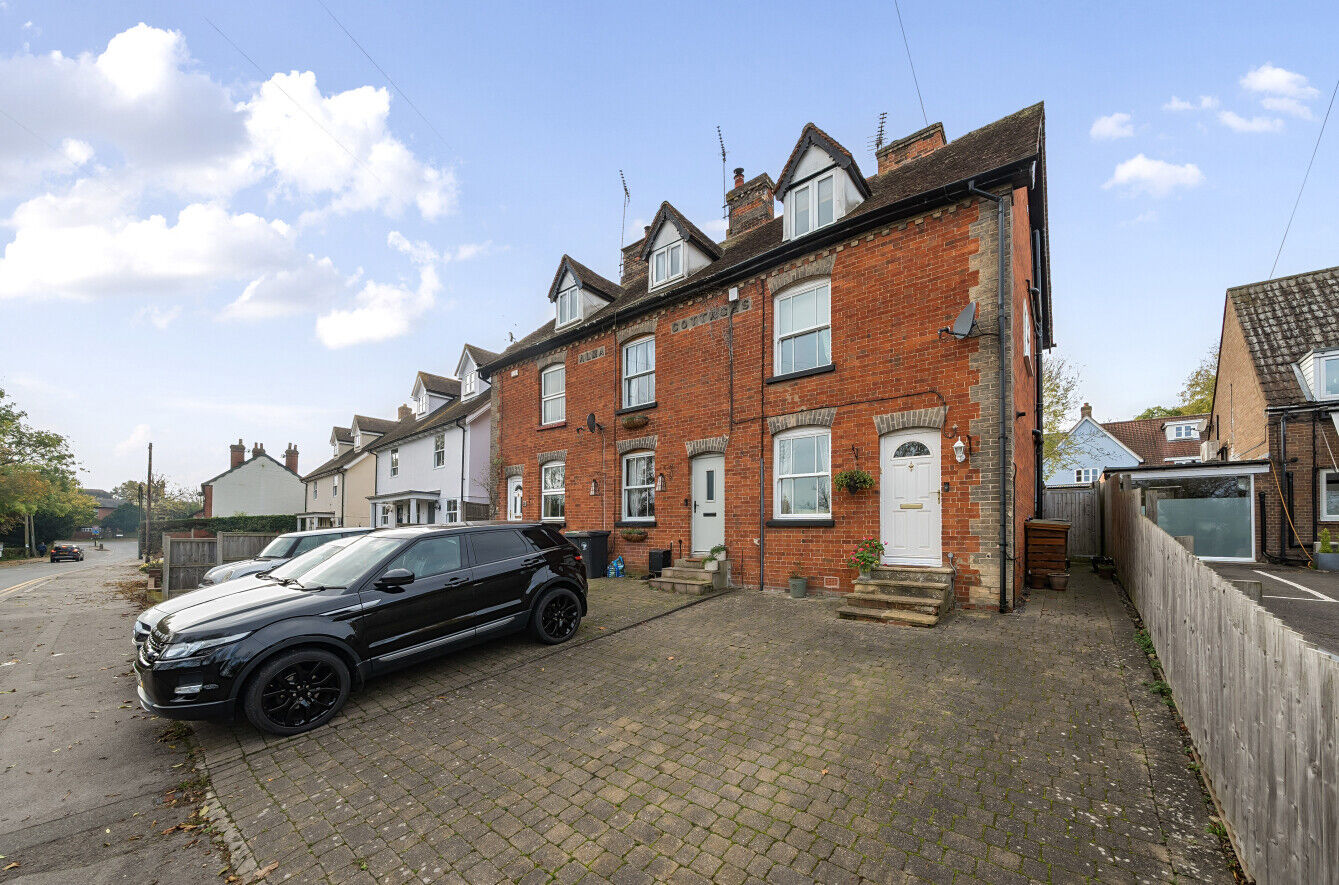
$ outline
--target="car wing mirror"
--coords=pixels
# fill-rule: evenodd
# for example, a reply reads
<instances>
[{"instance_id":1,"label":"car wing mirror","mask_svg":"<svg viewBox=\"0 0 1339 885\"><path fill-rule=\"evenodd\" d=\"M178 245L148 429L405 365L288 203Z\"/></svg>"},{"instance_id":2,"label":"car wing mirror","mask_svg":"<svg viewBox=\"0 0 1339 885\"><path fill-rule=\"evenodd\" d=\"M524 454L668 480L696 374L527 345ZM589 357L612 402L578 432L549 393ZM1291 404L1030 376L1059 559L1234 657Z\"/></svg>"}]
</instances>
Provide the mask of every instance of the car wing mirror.
<instances>
[{"instance_id":1,"label":"car wing mirror","mask_svg":"<svg viewBox=\"0 0 1339 885\"><path fill-rule=\"evenodd\" d=\"M402 588L415 580L415 574L406 568L395 568L384 573L374 584L375 588L390 592L400 592Z\"/></svg>"}]
</instances>

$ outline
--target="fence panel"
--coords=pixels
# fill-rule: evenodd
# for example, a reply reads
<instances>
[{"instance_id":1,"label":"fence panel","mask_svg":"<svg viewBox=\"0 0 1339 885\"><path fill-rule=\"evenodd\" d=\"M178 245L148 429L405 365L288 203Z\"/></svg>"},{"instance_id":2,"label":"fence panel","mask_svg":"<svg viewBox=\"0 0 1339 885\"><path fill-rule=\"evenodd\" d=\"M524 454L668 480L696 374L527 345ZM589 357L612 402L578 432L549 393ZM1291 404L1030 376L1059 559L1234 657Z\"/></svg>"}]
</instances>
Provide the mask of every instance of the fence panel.
<instances>
[{"instance_id":1,"label":"fence panel","mask_svg":"<svg viewBox=\"0 0 1339 885\"><path fill-rule=\"evenodd\" d=\"M1095 485L1082 487L1044 488L1043 511L1046 518L1064 520L1072 523L1068 538L1068 554L1080 556L1096 556L1099 551L1098 539L1099 511L1098 489Z\"/></svg>"},{"instance_id":2,"label":"fence panel","mask_svg":"<svg viewBox=\"0 0 1339 885\"><path fill-rule=\"evenodd\" d=\"M274 533L246 532L220 532L217 536L218 540L217 555L219 564L249 559L253 558L278 535Z\"/></svg>"},{"instance_id":3,"label":"fence panel","mask_svg":"<svg viewBox=\"0 0 1339 885\"><path fill-rule=\"evenodd\" d=\"M1339 881L1339 767L1333 763L1339 750L1339 659L1316 648L1201 562L1139 512L1138 494L1113 479L1104 483L1100 494L1107 551L1115 560L1121 580L1144 619L1180 711L1196 747L1245 871L1261 884Z\"/></svg>"},{"instance_id":4,"label":"fence panel","mask_svg":"<svg viewBox=\"0 0 1339 885\"><path fill-rule=\"evenodd\" d=\"M197 588L205 572L216 565L216 538L173 538L164 533L162 541L164 555L163 576L163 595L165 599L177 594Z\"/></svg>"}]
</instances>

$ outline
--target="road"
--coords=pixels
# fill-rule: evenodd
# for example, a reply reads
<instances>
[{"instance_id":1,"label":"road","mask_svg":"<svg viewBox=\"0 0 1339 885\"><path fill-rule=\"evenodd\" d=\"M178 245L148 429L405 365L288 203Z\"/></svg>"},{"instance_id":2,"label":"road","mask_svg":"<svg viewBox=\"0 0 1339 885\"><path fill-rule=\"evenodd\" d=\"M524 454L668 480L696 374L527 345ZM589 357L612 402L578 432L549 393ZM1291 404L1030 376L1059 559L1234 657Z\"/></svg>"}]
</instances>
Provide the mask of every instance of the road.
<instances>
[{"instance_id":1,"label":"road","mask_svg":"<svg viewBox=\"0 0 1339 885\"><path fill-rule=\"evenodd\" d=\"M136 578L133 544L89 554L84 563L41 563L0 569L6 588L0 594L0 807L0 882L50 883L79 882L192 882L212 879L225 862L198 831L173 829L190 822L191 802L172 802L173 791L194 776L184 736L139 709L131 665L131 624L139 608L116 585Z\"/></svg>"},{"instance_id":2,"label":"road","mask_svg":"<svg viewBox=\"0 0 1339 885\"><path fill-rule=\"evenodd\" d=\"M1339 656L1339 573L1317 571L1299 567L1252 563L1243 564L1206 563L1228 580L1248 580L1261 582L1261 604L1308 640L1329 653Z\"/></svg>"},{"instance_id":3,"label":"road","mask_svg":"<svg viewBox=\"0 0 1339 885\"><path fill-rule=\"evenodd\" d=\"M136 558L137 546L135 539L123 539L105 543L106 550L94 550L91 542L75 542L85 550L85 562L62 562L52 563L44 559L37 562L0 566L0 599L21 585L35 586L34 582L110 564L125 562Z\"/></svg>"}]
</instances>

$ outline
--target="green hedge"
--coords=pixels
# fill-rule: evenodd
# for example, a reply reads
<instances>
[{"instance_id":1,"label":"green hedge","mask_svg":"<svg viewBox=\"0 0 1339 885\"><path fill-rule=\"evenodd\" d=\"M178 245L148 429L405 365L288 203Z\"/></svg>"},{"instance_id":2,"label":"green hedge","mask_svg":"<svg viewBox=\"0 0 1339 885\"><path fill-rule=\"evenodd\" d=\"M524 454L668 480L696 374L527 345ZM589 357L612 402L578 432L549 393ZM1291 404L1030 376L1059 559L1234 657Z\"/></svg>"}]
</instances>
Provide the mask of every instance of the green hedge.
<instances>
[{"instance_id":1,"label":"green hedge","mask_svg":"<svg viewBox=\"0 0 1339 885\"><path fill-rule=\"evenodd\" d=\"M200 529L211 533L222 532L256 532L281 534L297 530L296 515L244 515L201 519L183 518L159 521L153 520L151 546L155 553L161 553L162 537L164 533ZM143 523L139 533L143 551Z\"/></svg>"}]
</instances>

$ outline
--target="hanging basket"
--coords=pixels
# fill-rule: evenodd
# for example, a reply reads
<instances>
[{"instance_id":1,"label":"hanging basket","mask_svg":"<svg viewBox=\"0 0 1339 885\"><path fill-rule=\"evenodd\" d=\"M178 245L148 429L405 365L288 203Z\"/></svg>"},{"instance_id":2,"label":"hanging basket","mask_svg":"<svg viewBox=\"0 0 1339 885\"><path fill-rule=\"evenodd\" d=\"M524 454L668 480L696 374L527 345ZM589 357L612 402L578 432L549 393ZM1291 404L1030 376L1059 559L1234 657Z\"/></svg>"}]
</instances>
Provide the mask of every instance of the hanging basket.
<instances>
[{"instance_id":1,"label":"hanging basket","mask_svg":"<svg viewBox=\"0 0 1339 885\"><path fill-rule=\"evenodd\" d=\"M620 531L620 535L625 541L634 542L640 542L646 540L647 536L647 532L642 529L624 529Z\"/></svg>"},{"instance_id":2,"label":"hanging basket","mask_svg":"<svg viewBox=\"0 0 1339 885\"><path fill-rule=\"evenodd\" d=\"M854 494L874 487L875 481L872 475L866 471L857 468L840 471L833 478L833 485L837 489Z\"/></svg>"},{"instance_id":3,"label":"hanging basket","mask_svg":"<svg viewBox=\"0 0 1339 885\"><path fill-rule=\"evenodd\" d=\"M649 416L643 415L629 415L622 418L621 422L624 429L631 430L638 430L647 426L650 422Z\"/></svg>"}]
</instances>

